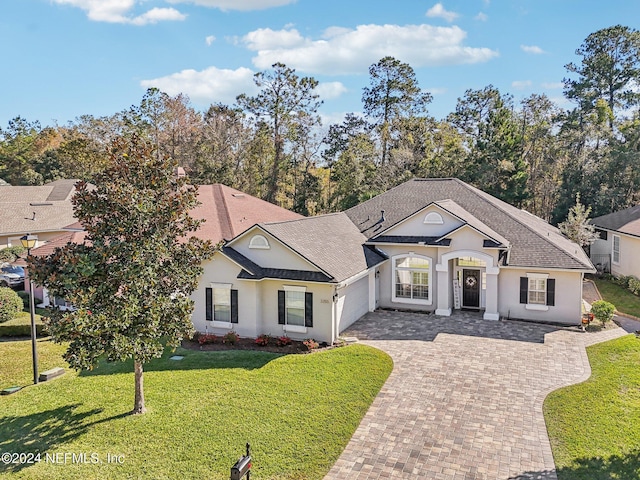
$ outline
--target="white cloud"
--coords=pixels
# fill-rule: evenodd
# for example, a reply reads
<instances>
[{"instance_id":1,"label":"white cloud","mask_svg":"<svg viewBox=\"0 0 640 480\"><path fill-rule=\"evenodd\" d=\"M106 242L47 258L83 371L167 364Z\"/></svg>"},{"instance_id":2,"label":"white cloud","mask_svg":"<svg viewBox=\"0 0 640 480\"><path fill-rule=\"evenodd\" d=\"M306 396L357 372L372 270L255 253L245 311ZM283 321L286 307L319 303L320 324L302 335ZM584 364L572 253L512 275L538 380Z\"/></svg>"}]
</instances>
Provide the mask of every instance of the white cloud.
<instances>
[{"instance_id":1,"label":"white cloud","mask_svg":"<svg viewBox=\"0 0 640 480\"><path fill-rule=\"evenodd\" d=\"M324 82L318 84L314 91L320 96L320 99L325 100L334 99L339 97L348 91L345 85L340 82Z\"/></svg>"},{"instance_id":2,"label":"white cloud","mask_svg":"<svg viewBox=\"0 0 640 480\"><path fill-rule=\"evenodd\" d=\"M440 95L447 93L448 89L444 87L433 87L431 88L426 88L425 90L431 94L435 96Z\"/></svg>"},{"instance_id":3,"label":"white cloud","mask_svg":"<svg viewBox=\"0 0 640 480\"><path fill-rule=\"evenodd\" d=\"M426 16L432 18L442 18L448 22L454 21L459 15L454 12L448 11L443 7L442 3L437 3L426 12Z\"/></svg>"},{"instance_id":4,"label":"white cloud","mask_svg":"<svg viewBox=\"0 0 640 480\"><path fill-rule=\"evenodd\" d=\"M526 80L522 81L513 81L511 84L512 88L518 89L519 90L527 88L531 86L532 82L529 80Z\"/></svg>"},{"instance_id":5,"label":"white cloud","mask_svg":"<svg viewBox=\"0 0 640 480\"><path fill-rule=\"evenodd\" d=\"M474 18L474 19L479 21L483 21L483 22L488 20L488 15L482 12L479 12Z\"/></svg>"},{"instance_id":6,"label":"white cloud","mask_svg":"<svg viewBox=\"0 0 640 480\"><path fill-rule=\"evenodd\" d=\"M216 37L212 35L210 35L205 38L205 43L206 41L207 46L211 46L216 39Z\"/></svg>"},{"instance_id":7,"label":"white cloud","mask_svg":"<svg viewBox=\"0 0 640 480\"><path fill-rule=\"evenodd\" d=\"M525 45L520 45L520 47L524 52L532 54L541 54L545 53L544 50L537 46L533 45L529 46Z\"/></svg>"},{"instance_id":8,"label":"white cloud","mask_svg":"<svg viewBox=\"0 0 640 480\"><path fill-rule=\"evenodd\" d=\"M562 82L542 82L541 86L546 89L559 89L564 87L564 83Z\"/></svg>"},{"instance_id":9,"label":"white cloud","mask_svg":"<svg viewBox=\"0 0 640 480\"><path fill-rule=\"evenodd\" d=\"M260 29L249 33L236 41L246 45L249 49L258 52L251 62L259 69L267 69L277 62L281 62L292 68L311 73L338 74L363 73L372 64L386 56L392 56L414 67L482 63L498 56L498 52L489 49L464 46L463 42L467 33L457 26L439 27L423 24L402 26L394 25L361 25L353 29L333 27L328 28L319 40L304 38L295 28L276 31L269 29Z\"/></svg>"},{"instance_id":10,"label":"white cloud","mask_svg":"<svg viewBox=\"0 0 640 480\"><path fill-rule=\"evenodd\" d=\"M200 71L188 69L163 77L141 81L140 85L145 88L155 87L172 96L181 93L187 94L194 102L203 103L221 102L227 104L233 104L237 95L244 93L252 95L258 92L253 80L254 71L243 67L234 70L226 69L219 69L215 67L210 67Z\"/></svg>"},{"instance_id":11,"label":"white cloud","mask_svg":"<svg viewBox=\"0 0 640 480\"><path fill-rule=\"evenodd\" d=\"M138 26L156 23L160 21L180 21L185 19L186 15L173 8L153 8L142 14L137 16L131 16L130 11L141 1L135 0L52 0L56 3L62 5L68 5L79 8L85 11L90 20L102 22L138 25Z\"/></svg>"},{"instance_id":12,"label":"white cloud","mask_svg":"<svg viewBox=\"0 0 640 480\"><path fill-rule=\"evenodd\" d=\"M166 0L170 3L189 3L201 6L220 9L224 11L233 10L243 11L260 10L287 5L290 4L295 3L296 0Z\"/></svg>"}]
</instances>

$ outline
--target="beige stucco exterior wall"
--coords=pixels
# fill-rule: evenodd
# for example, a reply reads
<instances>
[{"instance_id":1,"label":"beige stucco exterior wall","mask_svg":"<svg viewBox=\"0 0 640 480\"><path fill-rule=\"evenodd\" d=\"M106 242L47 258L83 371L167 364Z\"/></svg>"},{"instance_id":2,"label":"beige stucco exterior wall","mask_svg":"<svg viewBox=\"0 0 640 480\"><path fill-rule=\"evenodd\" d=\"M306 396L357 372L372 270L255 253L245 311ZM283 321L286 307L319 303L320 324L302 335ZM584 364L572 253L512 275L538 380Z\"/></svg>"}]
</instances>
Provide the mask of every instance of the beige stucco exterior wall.
<instances>
[{"instance_id":1,"label":"beige stucco exterior wall","mask_svg":"<svg viewBox=\"0 0 640 480\"><path fill-rule=\"evenodd\" d=\"M257 227L254 227L228 245L233 248L262 267L267 268L283 268L291 270L296 270L319 271L319 269L285 246L267 233ZM269 249L265 249L249 248L250 240L255 235L261 235L267 239L269 243Z\"/></svg>"},{"instance_id":2,"label":"beige stucco exterior wall","mask_svg":"<svg viewBox=\"0 0 640 480\"><path fill-rule=\"evenodd\" d=\"M600 239L591 245L591 251L593 261L593 255L610 255L611 274L618 276L626 276L633 275L640 278L640 237L636 237L619 233L607 231L607 240ZM613 262L613 238L615 234L620 237L620 260L617 264Z\"/></svg>"},{"instance_id":3,"label":"beige stucco exterior wall","mask_svg":"<svg viewBox=\"0 0 640 480\"><path fill-rule=\"evenodd\" d=\"M20 235L19 234L5 235L0 235L0 249L2 249L10 246L21 245L20 237L28 233L30 233L33 235L37 235L38 239L36 246L40 246L49 241L64 234L69 232L61 229L60 231L47 232L26 232Z\"/></svg>"},{"instance_id":4,"label":"beige stucco exterior wall","mask_svg":"<svg viewBox=\"0 0 640 480\"><path fill-rule=\"evenodd\" d=\"M429 236L440 236L445 234L462 225L462 222L457 218L449 214L435 205L431 205L412 216L384 233L384 235ZM442 218L444 224L424 224L425 216L432 212L437 212Z\"/></svg>"},{"instance_id":5,"label":"beige stucco exterior wall","mask_svg":"<svg viewBox=\"0 0 640 480\"><path fill-rule=\"evenodd\" d=\"M499 294L498 300L499 312L502 317L526 319L544 322L545 321L556 322L568 324L579 324L581 320L582 292L582 272L561 271L534 269L523 269L501 268L498 276ZM555 306L549 306L547 311L526 310L526 305L519 303L520 292L519 294L520 277L526 277L528 273L548 273L550 279L556 279L555 292Z\"/></svg>"},{"instance_id":6,"label":"beige stucco exterior wall","mask_svg":"<svg viewBox=\"0 0 640 480\"><path fill-rule=\"evenodd\" d=\"M194 300L194 310L192 318L195 329L200 332L222 335L228 332L230 328L214 327L212 322L206 320L206 303L205 290L212 283L221 283L232 284L232 288L238 290L238 323L231 326L242 337L256 337L264 333L275 336L286 335L294 339L314 338L319 341L331 342L333 305L332 299L334 286L322 284L307 284L300 282L277 280L254 281L236 279L242 269L222 254L217 252L212 259L203 265L204 271L197 288L190 297ZM306 292L313 292L313 315L314 327L308 328L305 333L284 332L283 326L278 324L277 290L282 290L284 285L306 286Z\"/></svg>"}]
</instances>

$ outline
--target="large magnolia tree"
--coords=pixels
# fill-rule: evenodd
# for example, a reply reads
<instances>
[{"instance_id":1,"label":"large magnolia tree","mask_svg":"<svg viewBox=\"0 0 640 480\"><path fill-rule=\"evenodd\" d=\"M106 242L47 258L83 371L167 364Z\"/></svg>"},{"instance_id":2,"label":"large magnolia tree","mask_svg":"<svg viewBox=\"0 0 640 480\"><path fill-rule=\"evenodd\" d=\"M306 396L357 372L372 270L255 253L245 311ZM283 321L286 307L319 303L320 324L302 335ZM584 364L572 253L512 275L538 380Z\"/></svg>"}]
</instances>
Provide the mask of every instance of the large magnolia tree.
<instances>
[{"instance_id":1,"label":"large magnolia tree","mask_svg":"<svg viewBox=\"0 0 640 480\"><path fill-rule=\"evenodd\" d=\"M116 139L112 146L109 166L104 172L94 176L91 183L79 182L73 201L75 215L88 233L84 244L68 244L46 257L29 257L29 268L34 281L48 289L51 295L64 298L77 308L72 311L53 311L48 324L53 340L70 343L64 358L76 369L92 369L102 357L112 362L133 359L135 375L135 403L132 413L144 413L143 364L161 355L166 346L175 347L192 332L191 313L194 307L189 295L195 288L202 271L201 263L213 254L214 248L211 243L188 235L200 225L188 213L197 203L197 189L186 184L186 179L175 176L173 162L156 154L151 144L135 137Z\"/></svg>"}]
</instances>

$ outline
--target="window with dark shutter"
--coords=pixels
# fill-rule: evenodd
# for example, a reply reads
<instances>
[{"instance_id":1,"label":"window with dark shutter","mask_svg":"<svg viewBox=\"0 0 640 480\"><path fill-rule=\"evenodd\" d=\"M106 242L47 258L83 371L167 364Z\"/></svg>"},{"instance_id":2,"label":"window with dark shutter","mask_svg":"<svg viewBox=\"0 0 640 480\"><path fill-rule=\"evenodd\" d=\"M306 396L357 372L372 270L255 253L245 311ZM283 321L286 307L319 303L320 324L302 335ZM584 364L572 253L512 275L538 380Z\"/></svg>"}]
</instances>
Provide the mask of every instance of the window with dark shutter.
<instances>
[{"instance_id":1,"label":"window with dark shutter","mask_svg":"<svg viewBox=\"0 0 640 480\"><path fill-rule=\"evenodd\" d=\"M238 290L232 289L230 293L231 293L231 323L238 323Z\"/></svg>"},{"instance_id":2,"label":"window with dark shutter","mask_svg":"<svg viewBox=\"0 0 640 480\"><path fill-rule=\"evenodd\" d=\"M305 292L305 327L313 327L313 294L310 292Z\"/></svg>"},{"instance_id":3,"label":"window with dark shutter","mask_svg":"<svg viewBox=\"0 0 640 480\"><path fill-rule=\"evenodd\" d=\"M554 306L555 304L555 279L547 279L546 303L547 306Z\"/></svg>"},{"instance_id":4,"label":"window with dark shutter","mask_svg":"<svg viewBox=\"0 0 640 480\"><path fill-rule=\"evenodd\" d=\"M206 318L205 316L206 321L213 321L213 289L207 287L205 290L206 312Z\"/></svg>"},{"instance_id":5,"label":"window with dark shutter","mask_svg":"<svg viewBox=\"0 0 640 480\"><path fill-rule=\"evenodd\" d=\"M284 325L285 323L285 291L283 290L279 290L278 293L278 324L280 324Z\"/></svg>"},{"instance_id":6,"label":"window with dark shutter","mask_svg":"<svg viewBox=\"0 0 640 480\"><path fill-rule=\"evenodd\" d=\"M520 277L520 303L523 304L527 304L528 300L528 288L529 282L527 277Z\"/></svg>"}]
</instances>

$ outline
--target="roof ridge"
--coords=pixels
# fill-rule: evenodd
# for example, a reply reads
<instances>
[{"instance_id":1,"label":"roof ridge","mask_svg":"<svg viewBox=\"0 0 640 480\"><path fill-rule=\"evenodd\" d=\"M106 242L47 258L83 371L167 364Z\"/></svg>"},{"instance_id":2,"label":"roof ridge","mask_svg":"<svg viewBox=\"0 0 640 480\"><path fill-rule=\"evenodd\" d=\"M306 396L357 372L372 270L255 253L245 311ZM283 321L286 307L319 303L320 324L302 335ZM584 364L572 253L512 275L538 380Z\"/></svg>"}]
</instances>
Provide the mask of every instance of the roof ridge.
<instances>
[{"instance_id":1,"label":"roof ridge","mask_svg":"<svg viewBox=\"0 0 640 480\"><path fill-rule=\"evenodd\" d=\"M227 204L222 191L221 184L214 184L212 190L215 206L220 220L224 219L224 222L219 222L222 232L223 238L233 238L234 236Z\"/></svg>"},{"instance_id":2,"label":"roof ridge","mask_svg":"<svg viewBox=\"0 0 640 480\"><path fill-rule=\"evenodd\" d=\"M470 191L477 197L508 215L511 219L515 221L544 241L566 256L585 266L584 262L572 255L568 252L549 239L548 236L541 235L538 231L532 228L527 224L521 221L510 212L497 203L490 202L487 198L479 194L476 188L458 179L454 179ZM532 214L535 218L540 218Z\"/></svg>"},{"instance_id":3,"label":"roof ridge","mask_svg":"<svg viewBox=\"0 0 640 480\"><path fill-rule=\"evenodd\" d=\"M345 212L332 212L308 217L302 216L301 218L269 222L262 222L257 225L274 225L286 223L297 222L303 220L310 220L319 218L323 217L343 215Z\"/></svg>"}]
</instances>

